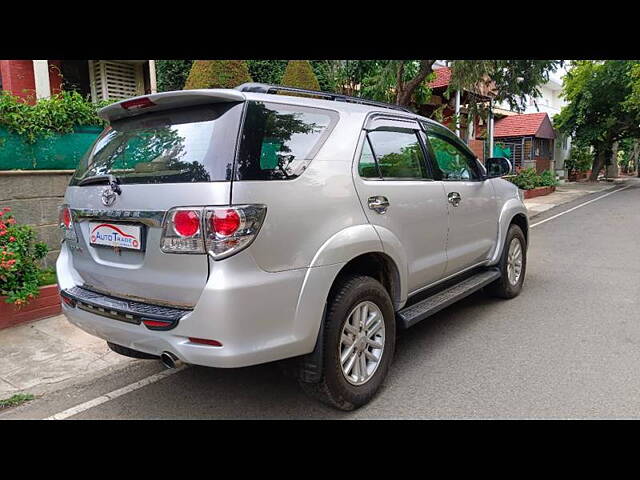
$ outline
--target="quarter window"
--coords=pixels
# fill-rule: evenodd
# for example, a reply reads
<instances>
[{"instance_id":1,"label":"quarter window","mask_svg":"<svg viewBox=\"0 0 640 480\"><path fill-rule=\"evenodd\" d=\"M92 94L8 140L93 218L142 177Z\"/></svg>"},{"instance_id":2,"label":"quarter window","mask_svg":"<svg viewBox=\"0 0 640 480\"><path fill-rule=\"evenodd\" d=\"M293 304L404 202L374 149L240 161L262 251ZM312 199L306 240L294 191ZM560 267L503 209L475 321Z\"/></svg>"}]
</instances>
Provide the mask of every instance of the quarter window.
<instances>
[{"instance_id":1,"label":"quarter window","mask_svg":"<svg viewBox=\"0 0 640 480\"><path fill-rule=\"evenodd\" d=\"M236 165L235 180L284 180L296 178L304 171L332 129L337 120L337 113L329 110L256 102L248 102L247 108Z\"/></svg>"},{"instance_id":2,"label":"quarter window","mask_svg":"<svg viewBox=\"0 0 640 480\"><path fill-rule=\"evenodd\" d=\"M407 132L376 130L368 134L379 169L381 176L386 179L421 179L428 178L425 165L425 161L422 149L417 136L414 132Z\"/></svg>"},{"instance_id":3,"label":"quarter window","mask_svg":"<svg viewBox=\"0 0 640 480\"><path fill-rule=\"evenodd\" d=\"M368 139L365 138L361 155L359 162L359 173L362 178L379 178L379 174L376 163L375 158L371 149Z\"/></svg>"}]
</instances>

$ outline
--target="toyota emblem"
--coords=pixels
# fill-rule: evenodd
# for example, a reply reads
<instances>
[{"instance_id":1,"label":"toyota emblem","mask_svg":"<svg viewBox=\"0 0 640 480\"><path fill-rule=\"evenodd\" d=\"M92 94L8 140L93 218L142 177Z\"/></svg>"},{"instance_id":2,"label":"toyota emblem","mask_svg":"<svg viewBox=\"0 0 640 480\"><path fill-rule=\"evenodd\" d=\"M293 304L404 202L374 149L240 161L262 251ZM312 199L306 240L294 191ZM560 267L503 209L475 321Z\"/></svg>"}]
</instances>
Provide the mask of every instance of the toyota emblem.
<instances>
[{"instance_id":1,"label":"toyota emblem","mask_svg":"<svg viewBox=\"0 0 640 480\"><path fill-rule=\"evenodd\" d=\"M111 186L107 186L102 192L101 198L102 202L105 206L110 206L114 204L117 197L117 193L112 190Z\"/></svg>"}]
</instances>

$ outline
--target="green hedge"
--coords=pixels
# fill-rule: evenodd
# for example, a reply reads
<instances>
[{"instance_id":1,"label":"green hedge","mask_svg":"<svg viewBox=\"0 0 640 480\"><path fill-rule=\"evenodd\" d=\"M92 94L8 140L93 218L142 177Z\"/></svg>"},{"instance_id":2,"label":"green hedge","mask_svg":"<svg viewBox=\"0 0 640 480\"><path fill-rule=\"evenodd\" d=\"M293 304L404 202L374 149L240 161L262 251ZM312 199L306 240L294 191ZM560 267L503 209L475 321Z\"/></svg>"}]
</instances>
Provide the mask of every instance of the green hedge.
<instances>
[{"instance_id":1,"label":"green hedge","mask_svg":"<svg viewBox=\"0 0 640 480\"><path fill-rule=\"evenodd\" d=\"M509 178L509 180L521 189L528 190L538 187L549 186L556 186L558 183L554 172L547 170L538 175L534 168L528 168L523 170L522 170L516 175Z\"/></svg>"},{"instance_id":2,"label":"green hedge","mask_svg":"<svg viewBox=\"0 0 640 480\"><path fill-rule=\"evenodd\" d=\"M21 99L3 90L0 94L0 170L27 169L75 169L80 159L95 140L107 123L96 115L99 108L111 102L102 102L95 104L85 99L76 92L62 92L46 99L41 99L34 105L27 104Z\"/></svg>"},{"instance_id":3,"label":"green hedge","mask_svg":"<svg viewBox=\"0 0 640 480\"><path fill-rule=\"evenodd\" d=\"M26 170L75 169L82 157L91 146L102 130L103 127L91 126L74 127L72 133L64 134L55 134L39 139L32 143L28 142L25 137L9 131L6 127L0 127L0 170L7 170L22 169Z\"/></svg>"}]
</instances>

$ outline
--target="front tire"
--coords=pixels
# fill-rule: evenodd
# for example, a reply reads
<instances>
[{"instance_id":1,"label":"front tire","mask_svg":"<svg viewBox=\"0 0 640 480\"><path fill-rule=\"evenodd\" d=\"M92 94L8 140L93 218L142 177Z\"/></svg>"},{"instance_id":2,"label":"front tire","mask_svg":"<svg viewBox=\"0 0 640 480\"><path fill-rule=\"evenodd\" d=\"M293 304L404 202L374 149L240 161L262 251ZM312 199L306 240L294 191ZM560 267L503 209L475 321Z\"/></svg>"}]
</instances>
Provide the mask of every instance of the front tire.
<instances>
[{"instance_id":1,"label":"front tire","mask_svg":"<svg viewBox=\"0 0 640 480\"><path fill-rule=\"evenodd\" d=\"M307 394L328 405L341 410L350 411L365 405L375 396L388 372L395 351L395 316L392 302L386 289L376 280L367 276L345 276L334 288L327 307L324 332L319 333L324 335L323 370L320 383L310 383L300 382L302 388Z\"/></svg>"},{"instance_id":2,"label":"front tire","mask_svg":"<svg viewBox=\"0 0 640 480\"><path fill-rule=\"evenodd\" d=\"M517 224L511 224L507 233L503 250L498 267L502 277L485 288L489 295L506 299L514 298L521 292L523 285L526 271L527 249L526 239L522 230Z\"/></svg>"}]
</instances>

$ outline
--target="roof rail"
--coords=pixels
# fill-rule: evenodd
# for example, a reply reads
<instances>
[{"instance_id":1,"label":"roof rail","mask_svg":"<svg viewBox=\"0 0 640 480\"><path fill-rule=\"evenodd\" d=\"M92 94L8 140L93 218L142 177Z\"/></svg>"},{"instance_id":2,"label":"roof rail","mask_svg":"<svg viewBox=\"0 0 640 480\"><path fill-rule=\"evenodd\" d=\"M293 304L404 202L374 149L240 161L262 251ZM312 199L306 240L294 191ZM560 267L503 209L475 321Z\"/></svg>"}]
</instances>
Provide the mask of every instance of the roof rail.
<instances>
[{"instance_id":1,"label":"roof rail","mask_svg":"<svg viewBox=\"0 0 640 480\"><path fill-rule=\"evenodd\" d=\"M303 89L292 87L250 82L239 85L234 89L243 92L250 92L270 94L274 94L277 92L288 92L320 97L327 100L338 101L379 107L413 113L411 110L402 106L355 97L339 94Z\"/></svg>"}]
</instances>

